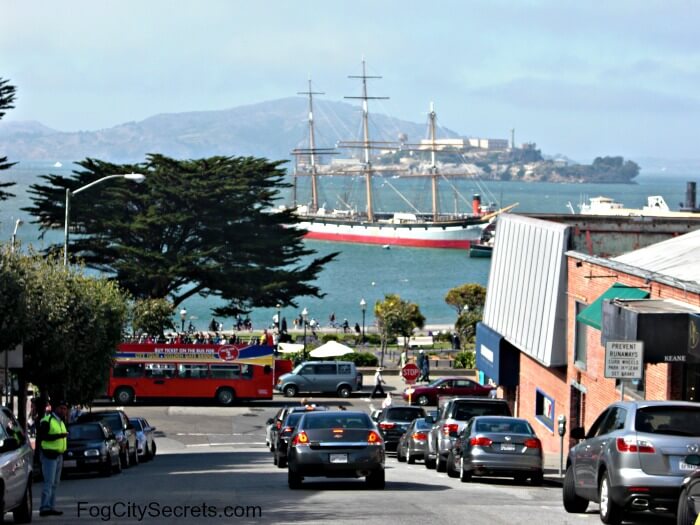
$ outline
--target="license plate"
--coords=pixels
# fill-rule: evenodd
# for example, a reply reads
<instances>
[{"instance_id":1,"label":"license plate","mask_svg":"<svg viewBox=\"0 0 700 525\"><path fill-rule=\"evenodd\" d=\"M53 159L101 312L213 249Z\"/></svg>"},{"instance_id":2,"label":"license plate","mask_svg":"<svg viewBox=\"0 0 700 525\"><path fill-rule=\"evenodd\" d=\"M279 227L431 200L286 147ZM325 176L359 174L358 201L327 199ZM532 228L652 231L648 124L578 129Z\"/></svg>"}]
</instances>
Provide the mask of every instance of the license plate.
<instances>
[{"instance_id":1,"label":"license plate","mask_svg":"<svg viewBox=\"0 0 700 525\"><path fill-rule=\"evenodd\" d=\"M515 445L513 444L501 444L501 445L500 449L503 451L514 451L515 449Z\"/></svg>"},{"instance_id":2,"label":"license plate","mask_svg":"<svg viewBox=\"0 0 700 525\"><path fill-rule=\"evenodd\" d=\"M73 468L77 466L77 461L75 460L64 460L63 465L63 467L68 468Z\"/></svg>"},{"instance_id":3,"label":"license plate","mask_svg":"<svg viewBox=\"0 0 700 525\"><path fill-rule=\"evenodd\" d=\"M337 464L343 463L347 463L348 459L347 454L330 454L330 463Z\"/></svg>"},{"instance_id":4,"label":"license plate","mask_svg":"<svg viewBox=\"0 0 700 525\"><path fill-rule=\"evenodd\" d=\"M681 460L680 462L679 460L679 469L682 471L694 471L698 468L697 466L688 464Z\"/></svg>"}]
</instances>

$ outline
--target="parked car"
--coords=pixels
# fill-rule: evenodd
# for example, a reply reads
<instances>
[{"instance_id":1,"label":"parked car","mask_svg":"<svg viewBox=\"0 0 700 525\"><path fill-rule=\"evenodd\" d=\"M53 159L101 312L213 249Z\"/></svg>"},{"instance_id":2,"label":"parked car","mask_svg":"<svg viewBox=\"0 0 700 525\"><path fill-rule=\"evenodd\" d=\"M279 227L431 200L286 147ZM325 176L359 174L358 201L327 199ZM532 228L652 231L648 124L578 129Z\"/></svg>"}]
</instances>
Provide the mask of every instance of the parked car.
<instances>
[{"instance_id":1,"label":"parked car","mask_svg":"<svg viewBox=\"0 0 700 525\"><path fill-rule=\"evenodd\" d=\"M478 382L462 377L444 377L436 380L429 384L410 387L404 390L403 395L403 399L408 403L410 390L411 404L417 404L422 406L433 405L438 405L438 397L453 396L482 396L487 397L493 387L480 385Z\"/></svg>"},{"instance_id":2,"label":"parked car","mask_svg":"<svg viewBox=\"0 0 700 525\"><path fill-rule=\"evenodd\" d=\"M122 467L127 468L132 465L138 465L138 459L136 432L134 426L130 423L128 418L122 410L108 410L81 414L78 418L77 422L82 423L99 421L104 423L114 434L120 446L120 455Z\"/></svg>"},{"instance_id":3,"label":"parked car","mask_svg":"<svg viewBox=\"0 0 700 525\"><path fill-rule=\"evenodd\" d=\"M426 445L429 433L433 423L433 417L427 417L423 418L417 418L413 420L399 440L397 451L397 461L402 462L406 461L410 464L414 464L417 459L424 459Z\"/></svg>"},{"instance_id":4,"label":"parked car","mask_svg":"<svg viewBox=\"0 0 700 525\"><path fill-rule=\"evenodd\" d=\"M279 432L286 417L293 412L301 412L317 410L327 410L327 407L317 405L314 403L310 403L302 406L296 405L290 405L280 408L274 417L267 420L266 429L266 442L271 452L274 452Z\"/></svg>"},{"instance_id":5,"label":"parked car","mask_svg":"<svg viewBox=\"0 0 700 525\"><path fill-rule=\"evenodd\" d=\"M700 455L696 454L690 454L684 460L687 465L695 467L695 469L690 475L685 477L682 484L681 493L678 501L676 518L677 520L677 525L694 525L700 512Z\"/></svg>"},{"instance_id":6,"label":"parked car","mask_svg":"<svg viewBox=\"0 0 700 525\"><path fill-rule=\"evenodd\" d=\"M279 468L283 468L287 466L288 446L293 432L301 418L305 412L297 411L289 413L283 422L281 427L277 433L277 438L275 442L273 462Z\"/></svg>"},{"instance_id":7,"label":"parked car","mask_svg":"<svg viewBox=\"0 0 700 525\"><path fill-rule=\"evenodd\" d=\"M476 397L472 398L466 397L456 397L442 400L438 416L430 431L424 457L426 468L436 468L439 473L446 470L448 456L457 435L461 432L472 417L485 415L508 416L512 415L506 400Z\"/></svg>"},{"instance_id":8,"label":"parked car","mask_svg":"<svg viewBox=\"0 0 700 525\"><path fill-rule=\"evenodd\" d=\"M148 461L155 457L157 449L154 436L156 429L156 427L151 426L145 418L138 417L136 418L130 418L129 421L133 425L136 432L137 444L137 451L139 458Z\"/></svg>"},{"instance_id":9,"label":"parked car","mask_svg":"<svg viewBox=\"0 0 700 525\"><path fill-rule=\"evenodd\" d=\"M302 392L336 393L339 397L348 398L352 392L361 391L363 379L362 374L358 372L354 363L347 361L318 361L301 363L288 374L284 374L277 380L276 389L287 397L293 397Z\"/></svg>"},{"instance_id":10,"label":"parked car","mask_svg":"<svg viewBox=\"0 0 700 525\"><path fill-rule=\"evenodd\" d=\"M31 523L33 504L32 493L33 451L27 437L14 416L9 410L4 407L0 414L0 477L1 493L3 506L0 512L0 522L5 512L12 512L14 523Z\"/></svg>"},{"instance_id":11,"label":"parked car","mask_svg":"<svg viewBox=\"0 0 700 525\"><path fill-rule=\"evenodd\" d=\"M417 418L423 418L427 415L422 407L406 406L391 406L383 409L376 421L380 432L384 440L386 451L395 450L398 446L399 441L413 420Z\"/></svg>"},{"instance_id":12,"label":"parked car","mask_svg":"<svg viewBox=\"0 0 700 525\"><path fill-rule=\"evenodd\" d=\"M114 472L121 472L120 447L113 432L101 422L93 422L91 423L74 423L67 427L68 432L67 449L63 456L63 468L66 473L79 472L98 471L104 476L109 476Z\"/></svg>"},{"instance_id":13,"label":"parked car","mask_svg":"<svg viewBox=\"0 0 700 525\"><path fill-rule=\"evenodd\" d=\"M584 513L590 500L600 504L600 518L603 523L620 523L625 511L659 511L676 508L685 477L694 472L695 466L685 462L686 455L700 449L700 404L680 401L627 401L612 404L600 414L586 434L581 426L571 430L570 437L581 441L568 454L563 491L564 508L571 513Z\"/></svg>"},{"instance_id":14,"label":"parked car","mask_svg":"<svg viewBox=\"0 0 700 525\"><path fill-rule=\"evenodd\" d=\"M450 477L460 477L463 482L471 481L472 476L483 476L514 477L516 482L522 483L529 478L533 485L541 485L543 481L543 454L541 442L527 420L511 417L478 416L471 419L457 438L447 460L447 472Z\"/></svg>"},{"instance_id":15,"label":"parked car","mask_svg":"<svg viewBox=\"0 0 700 525\"><path fill-rule=\"evenodd\" d=\"M305 412L292 434L288 452L288 484L290 489L299 489L305 477L365 477L369 488L383 489L385 485L385 454L383 441L370 417L364 412L339 411Z\"/></svg>"}]
</instances>

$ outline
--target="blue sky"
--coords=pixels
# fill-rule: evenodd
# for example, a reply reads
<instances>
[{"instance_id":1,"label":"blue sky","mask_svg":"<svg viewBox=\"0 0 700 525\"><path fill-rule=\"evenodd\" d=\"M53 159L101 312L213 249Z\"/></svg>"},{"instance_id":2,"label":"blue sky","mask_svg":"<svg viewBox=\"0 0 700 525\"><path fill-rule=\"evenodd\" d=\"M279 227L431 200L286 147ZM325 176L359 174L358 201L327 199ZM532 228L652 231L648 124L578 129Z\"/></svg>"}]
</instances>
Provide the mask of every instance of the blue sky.
<instances>
[{"instance_id":1,"label":"blue sky","mask_svg":"<svg viewBox=\"0 0 700 525\"><path fill-rule=\"evenodd\" d=\"M64 131L95 130L161 113L221 109L290 96L303 89L309 75L331 101L359 93L359 86L346 75L359 74L362 55L366 57L370 73L384 77L372 83L372 93L392 97L372 110L423 123L430 100L435 102L440 124L466 135L506 138L514 126L517 142L534 141L548 154L561 153L585 162L596 155L621 154L629 157L700 158L695 130L700 121L700 2L679 0L593 1L401 1L331 0L263 1L74 1L0 0L0 75L18 87L17 105L4 120L35 120Z\"/></svg>"}]
</instances>

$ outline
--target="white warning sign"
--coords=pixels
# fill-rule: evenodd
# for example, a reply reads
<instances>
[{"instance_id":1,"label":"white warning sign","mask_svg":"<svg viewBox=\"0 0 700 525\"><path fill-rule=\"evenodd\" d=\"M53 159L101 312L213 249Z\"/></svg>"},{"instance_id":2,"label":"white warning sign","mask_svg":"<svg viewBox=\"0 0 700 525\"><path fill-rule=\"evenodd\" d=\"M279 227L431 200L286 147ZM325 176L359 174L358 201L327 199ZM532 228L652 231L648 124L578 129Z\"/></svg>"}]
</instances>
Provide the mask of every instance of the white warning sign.
<instances>
[{"instance_id":1,"label":"white warning sign","mask_svg":"<svg viewBox=\"0 0 700 525\"><path fill-rule=\"evenodd\" d=\"M643 342L639 341L607 341L605 351L605 378L628 379L641 379L643 374Z\"/></svg>"}]
</instances>

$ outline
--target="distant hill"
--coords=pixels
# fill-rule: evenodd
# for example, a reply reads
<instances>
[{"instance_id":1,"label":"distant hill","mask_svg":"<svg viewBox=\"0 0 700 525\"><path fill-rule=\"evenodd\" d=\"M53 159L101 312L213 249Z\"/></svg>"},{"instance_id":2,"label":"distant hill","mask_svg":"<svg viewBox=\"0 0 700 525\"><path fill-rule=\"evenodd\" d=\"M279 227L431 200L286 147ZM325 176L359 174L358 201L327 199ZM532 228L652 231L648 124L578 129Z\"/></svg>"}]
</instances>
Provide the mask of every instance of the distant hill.
<instances>
[{"instance_id":1,"label":"distant hill","mask_svg":"<svg viewBox=\"0 0 700 525\"><path fill-rule=\"evenodd\" d=\"M14 122L0 121L0 153L12 161L75 161L90 157L116 162L142 161L147 153L160 153L178 158L200 158L214 155L259 156L275 159L290 159L290 151L296 147L308 147L307 100L301 97L293 97L223 110L164 114L156 115L139 122L127 122L110 128L93 131L64 132L51 129L38 122ZM343 102L314 100L314 113L318 147L333 147L338 140L358 140L361 120L360 108ZM427 124L413 123L374 113L371 117L371 132L373 140L396 141L400 133L406 134L410 143L426 137ZM454 137L456 133L446 129L443 136Z\"/></svg>"}]
</instances>

